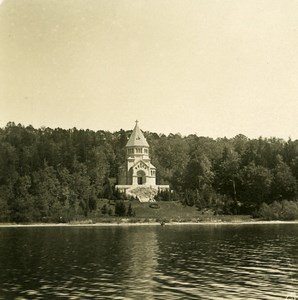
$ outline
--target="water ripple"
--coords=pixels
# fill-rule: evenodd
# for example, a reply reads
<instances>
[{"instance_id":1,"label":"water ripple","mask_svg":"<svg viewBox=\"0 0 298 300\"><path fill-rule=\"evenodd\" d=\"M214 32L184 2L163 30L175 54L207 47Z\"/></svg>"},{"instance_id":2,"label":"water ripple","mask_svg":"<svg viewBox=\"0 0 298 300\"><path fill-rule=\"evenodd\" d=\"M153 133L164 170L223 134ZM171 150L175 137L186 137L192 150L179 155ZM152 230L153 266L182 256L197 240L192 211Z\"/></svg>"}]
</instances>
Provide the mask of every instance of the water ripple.
<instances>
[{"instance_id":1,"label":"water ripple","mask_svg":"<svg viewBox=\"0 0 298 300\"><path fill-rule=\"evenodd\" d=\"M88 228L16 228L1 228L0 241L0 299L153 299L262 299L270 300L285 299L289 293L298 293L298 255L297 251L298 239L298 225L292 224L278 225L200 226L133 227L125 228L120 227Z\"/></svg>"}]
</instances>

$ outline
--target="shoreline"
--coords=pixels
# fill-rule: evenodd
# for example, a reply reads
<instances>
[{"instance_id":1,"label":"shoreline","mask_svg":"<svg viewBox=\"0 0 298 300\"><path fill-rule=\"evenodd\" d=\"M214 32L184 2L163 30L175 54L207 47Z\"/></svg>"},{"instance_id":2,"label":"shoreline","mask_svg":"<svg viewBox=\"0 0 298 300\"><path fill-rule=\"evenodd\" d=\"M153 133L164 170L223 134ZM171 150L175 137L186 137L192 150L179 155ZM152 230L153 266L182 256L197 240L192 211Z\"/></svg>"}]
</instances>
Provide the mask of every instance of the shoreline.
<instances>
[{"instance_id":1,"label":"shoreline","mask_svg":"<svg viewBox=\"0 0 298 300\"><path fill-rule=\"evenodd\" d=\"M22 224L15 224L7 223L9 224L0 223L0 228L7 228L12 227L10 228L31 227L113 227L136 226L162 226L160 222L138 222L134 223L122 222L116 222L108 223L100 222L98 223L89 224L87 223L44 223ZM209 225L257 225L280 224L298 224L298 220L292 221L280 221L255 221L223 222L172 222L164 223L163 227L164 226L190 225L196 225L200 226Z\"/></svg>"}]
</instances>

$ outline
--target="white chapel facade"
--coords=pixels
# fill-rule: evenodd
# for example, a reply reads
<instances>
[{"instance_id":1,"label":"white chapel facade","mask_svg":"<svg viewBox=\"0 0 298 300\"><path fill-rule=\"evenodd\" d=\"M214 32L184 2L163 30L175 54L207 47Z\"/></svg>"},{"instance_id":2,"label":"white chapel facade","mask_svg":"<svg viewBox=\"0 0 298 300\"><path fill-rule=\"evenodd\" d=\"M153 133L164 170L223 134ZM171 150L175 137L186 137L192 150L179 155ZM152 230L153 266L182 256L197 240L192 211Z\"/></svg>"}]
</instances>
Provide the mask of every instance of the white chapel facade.
<instances>
[{"instance_id":1,"label":"white chapel facade","mask_svg":"<svg viewBox=\"0 0 298 300\"><path fill-rule=\"evenodd\" d=\"M119 170L118 183L119 188L126 186L156 186L156 169L151 163L149 155L149 145L144 136L138 125L138 121L136 121L136 124L128 141L126 145L126 160Z\"/></svg>"},{"instance_id":2,"label":"white chapel facade","mask_svg":"<svg viewBox=\"0 0 298 300\"><path fill-rule=\"evenodd\" d=\"M136 197L141 202L155 201L154 197L158 192L160 190L169 190L169 185L156 185L156 168L151 163L149 155L149 145L138 125L138 120L126 145L126 159L124 164L120 168L118 178L118 185L115 187L120 191L126 193L126 195Z\"/></svg>"}]
</instances>

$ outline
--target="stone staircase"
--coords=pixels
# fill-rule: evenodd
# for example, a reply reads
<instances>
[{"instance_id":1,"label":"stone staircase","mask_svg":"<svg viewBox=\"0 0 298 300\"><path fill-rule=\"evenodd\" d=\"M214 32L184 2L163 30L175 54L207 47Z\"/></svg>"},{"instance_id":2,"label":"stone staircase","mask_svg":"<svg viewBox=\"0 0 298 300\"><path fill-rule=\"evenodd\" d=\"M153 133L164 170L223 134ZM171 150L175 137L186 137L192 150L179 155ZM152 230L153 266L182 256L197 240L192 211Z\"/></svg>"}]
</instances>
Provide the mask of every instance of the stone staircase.
<instances>
[{"instance_id":1,"label":"stone staircase","mask_svg":"<svg viewBox=\"0 0 298 300\"><path fill-rule=\"evenodd\" d=\"M155 202L154 196L158 193L158 189L156 185L156 187L150 186L133 186L126 190L126 194L129 196L137 197L138 198L140 202Z\"/></svg>"}]
</instances>

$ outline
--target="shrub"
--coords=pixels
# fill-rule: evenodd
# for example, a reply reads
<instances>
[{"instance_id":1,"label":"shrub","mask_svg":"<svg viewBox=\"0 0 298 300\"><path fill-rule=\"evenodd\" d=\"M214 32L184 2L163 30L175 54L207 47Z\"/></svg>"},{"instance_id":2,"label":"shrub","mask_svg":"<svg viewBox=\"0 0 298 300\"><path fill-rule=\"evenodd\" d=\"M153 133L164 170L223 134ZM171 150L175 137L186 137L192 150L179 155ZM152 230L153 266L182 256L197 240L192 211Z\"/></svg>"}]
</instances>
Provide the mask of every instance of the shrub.
<instances>
[{"instance_id":1,"label":"shrub","mask_svg":"<svg viewBox=\"0 0 298 300\"><path fill-rule=\"evenodd\" d=\"M159 209L160 207L158 203L150 203L149 206L150 208Z\"/></svg>"},{"instance_id":2,"label":"shrub","mask_svg":"<svg viewBox=\"0 0 298 300\"><path fill-rule=\"evenodd\" d=\"M104 214L104 215L108 213L108 209L106 204L105 203L101 209L102 214Z\"/></svg>"},{"instance_id":3,"label":"shrub","mask_svg":"<svg viewBox=\"0 0 298 300\"><path fill-rule=\"evenodd\" d=\"M127 212L127 216L130 216L131 217L136 215L134 210L133 210L130 202L128 208Z\"/></svg>"},{"instance_id":4,"label":"shrub","mask_svg":"<svg viewBox=\"0 0 298 300\"><path fill-rule=\"evenodd\" d=\"M278 202L276 201L269 205L263 202L259 210L259 216L264 219L267 220L297 220L298 218L298 202L292 201L282 200L284 201Z\"/></svg>"},{"instance_id":5,"label":"shrub","mask_svg":"<svg viewBox=\"0 0 298 300\"><path fill-rule=\"evenodd\" d=\"M118 216L125 216L126 214L126 207L123 201L118 201L120 200L116 201L115 208L115 215Z\"/></svg>"},{"instance_id":6,"label":"shrub","mask_svg":"<svg viewBox=\"0 0 298 300\"><path fill-rule=\"evenodd\" d=\"M158 190L158 192L154 197L155 200L158 201L170 201L171 199L171 193L168 189L166 190Z\"/></svg>"}]
</instances>

